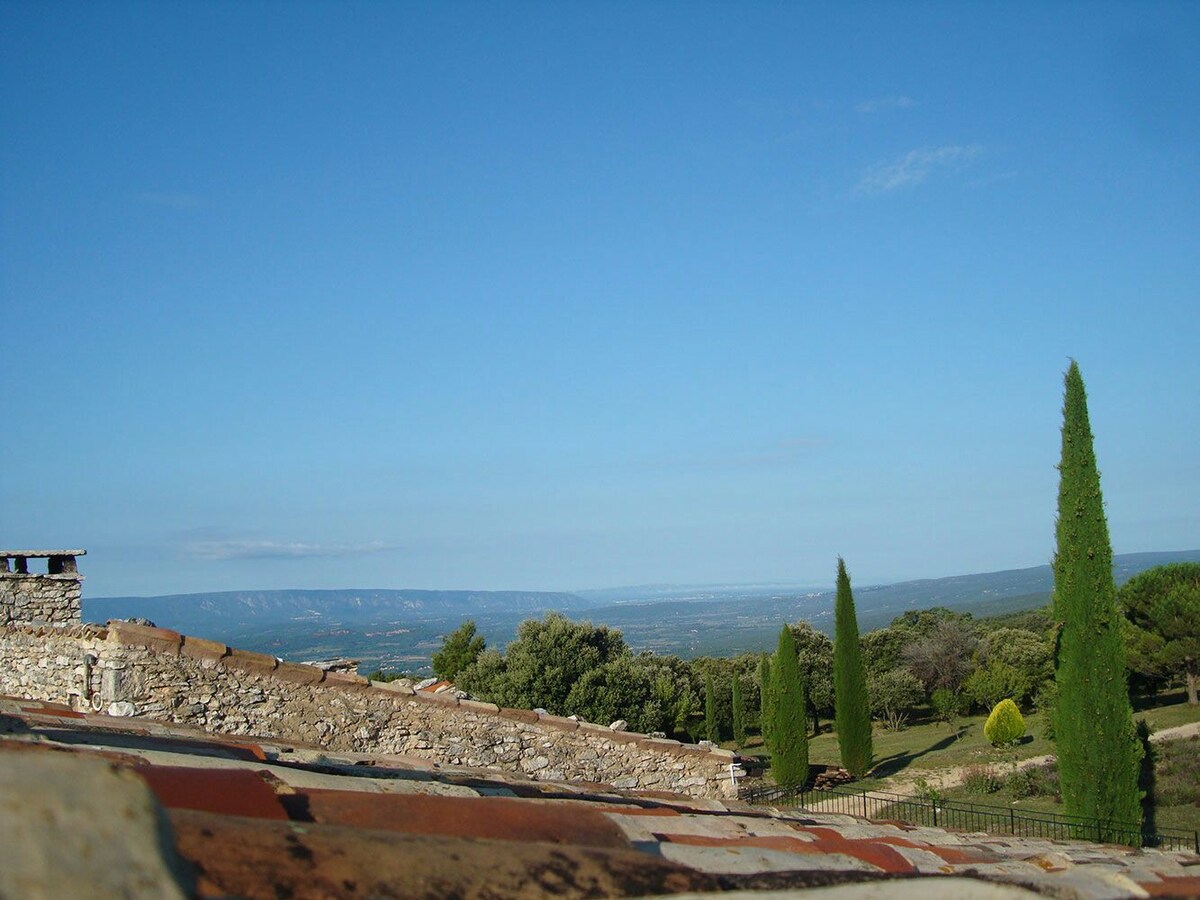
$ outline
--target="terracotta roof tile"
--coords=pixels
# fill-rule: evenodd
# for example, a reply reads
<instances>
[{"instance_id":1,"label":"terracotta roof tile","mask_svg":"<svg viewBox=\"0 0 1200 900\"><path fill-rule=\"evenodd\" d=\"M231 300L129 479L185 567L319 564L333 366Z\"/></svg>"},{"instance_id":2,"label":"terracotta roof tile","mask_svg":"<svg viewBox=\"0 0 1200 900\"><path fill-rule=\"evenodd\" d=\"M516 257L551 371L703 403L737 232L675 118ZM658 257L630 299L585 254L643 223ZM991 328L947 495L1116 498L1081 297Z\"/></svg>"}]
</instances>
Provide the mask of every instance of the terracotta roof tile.
<instances>
[{"instance_id":1,"label":"terracotta roof tile","mask_svg":"<svg viewBox=\"0 0 1200 900\"><path fill-rule=\"evenodd\" d=\"M486 798L446 797L412 794L379 796L336 791L309 790L287 801L290 809L304 808L311 820L320 823L399 831L403 833L500 840L535 841L593 847L628 848L629 844L618 827L601 813L585 808L586 804L490 797Z\"/></svg>"},{"instance_id":2,"label":"terracotta roof tile","mask_svg":"<svg viewBox=\"0 0 1200 900\"><path fill-rule=\"evenodd\" d=\"M273 789L256 773L241 769L211 769L142 765L135 770L146 782L161 804L168 809L186 809L262 819L287 819L288 815Z\"/></svg>"},{"instance_id":3,"label":"terracotta roof tile","mask_svg":"<svg viewBox=\"0 0 1200 900\"><path fill-rule=\"evenodd\" d=\"M197 866L199 897L291 898L301 900L379 897L428 898L432 900L453 897L541 898L551 895L563 897L631 897L719 889L723 883L711 876L630 850L415 835L331 825L258 821L186 811L171 811L178 852Z\"/></svg>"},{"instance_id":4,"label":"terracotta roof tile","mask_svg":"<svg viewBox=\"0 0 1200 900\"><path fill-rule=\"evenodd\" d=\"M261 744L245 737L213 734L165 722L78 714L61 705L0 698L0 751L50 754L59 759L90 757L136 773L168 811L179 853L196 867L199 897L543 897L643 896L685 891L774 890L926 874L974 875L1079 900L1132 895L1185 896L1200 893L1200 859L1187 854L943 831L798 810L784 812L663 793L619 791L607 785L532 781L494 771L472 770L394 755L335 752L299 742ZM607 740L638 740L637 736L581 725ZM534 723L538 716L527 711L500 711L519 721ZM968 897L974 884L960 878L952 883Z\"/></svg>"}]
</instances>

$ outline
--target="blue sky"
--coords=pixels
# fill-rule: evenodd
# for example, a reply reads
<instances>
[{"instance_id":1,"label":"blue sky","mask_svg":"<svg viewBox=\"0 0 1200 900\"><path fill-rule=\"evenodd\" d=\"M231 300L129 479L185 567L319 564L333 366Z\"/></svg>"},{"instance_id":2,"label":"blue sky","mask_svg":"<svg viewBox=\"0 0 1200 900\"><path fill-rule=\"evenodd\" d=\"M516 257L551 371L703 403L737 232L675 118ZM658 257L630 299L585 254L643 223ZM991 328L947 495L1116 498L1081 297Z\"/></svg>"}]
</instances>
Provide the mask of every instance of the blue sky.
<instances>
[{"instance_id":1,"label":"blue sky","mask_svg":"<svg viewBox=\"0 0 1200 900\"><path fill-rule=\"evenodd\" d=\"M828 587L841 553L858 584L1044 564L1052 555L1063 370L1076 357L1086 378L1115 552L1200 548L1200 145L1199 4L1171 4L572 4L48 4L0 3L0 293L5 337L0 366L5 402L0 544L86 547L89 596L281 587L580 588L656 582L785 582Z\"/></svg>"}]
</instances>

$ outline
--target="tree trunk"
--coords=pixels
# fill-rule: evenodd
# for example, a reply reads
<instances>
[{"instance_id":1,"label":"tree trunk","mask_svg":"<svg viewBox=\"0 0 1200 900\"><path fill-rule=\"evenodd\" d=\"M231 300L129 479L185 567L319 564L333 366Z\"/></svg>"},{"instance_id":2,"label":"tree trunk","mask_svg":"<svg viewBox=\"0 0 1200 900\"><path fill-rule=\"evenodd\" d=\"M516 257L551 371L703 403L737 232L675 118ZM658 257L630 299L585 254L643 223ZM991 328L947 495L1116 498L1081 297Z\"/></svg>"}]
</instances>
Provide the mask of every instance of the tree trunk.
<instances>
[{"instance_id":1,"label":"tree trunk","mask_svg":"<svg viewBox=\"0 0 1200 900\"><path fill-rule=\"evenodd\" d=\"M1186 674L1186 678L1188 701L1189 705L1195 705L1200 704L1200 698L1198 698L1197 683L1197 671L1194 669L1189 669Z\"/></svg>"}]
</instances>

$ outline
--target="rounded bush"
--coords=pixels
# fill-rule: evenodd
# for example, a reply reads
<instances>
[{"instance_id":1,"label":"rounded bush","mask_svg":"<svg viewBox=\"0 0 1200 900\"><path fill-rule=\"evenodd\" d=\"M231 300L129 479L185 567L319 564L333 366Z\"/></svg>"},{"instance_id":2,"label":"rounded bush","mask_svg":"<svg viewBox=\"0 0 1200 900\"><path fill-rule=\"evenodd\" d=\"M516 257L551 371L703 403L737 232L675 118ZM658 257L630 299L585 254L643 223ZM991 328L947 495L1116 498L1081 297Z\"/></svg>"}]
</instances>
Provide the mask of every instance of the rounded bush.
<instances>
[{"instance_id":1,"label":"rounded bush","mask_svg":"<svg viewBox=\"0 0 1200 900\"><path fill-rule=\"evenodd\" d=\"M1015 703L1010 699L1005 699L997 703L991 712L984 726L984 734L993 746L999 746L1013 743L1025 734L1025 725L1024 720Z\"/></svg>"}]
</instances>

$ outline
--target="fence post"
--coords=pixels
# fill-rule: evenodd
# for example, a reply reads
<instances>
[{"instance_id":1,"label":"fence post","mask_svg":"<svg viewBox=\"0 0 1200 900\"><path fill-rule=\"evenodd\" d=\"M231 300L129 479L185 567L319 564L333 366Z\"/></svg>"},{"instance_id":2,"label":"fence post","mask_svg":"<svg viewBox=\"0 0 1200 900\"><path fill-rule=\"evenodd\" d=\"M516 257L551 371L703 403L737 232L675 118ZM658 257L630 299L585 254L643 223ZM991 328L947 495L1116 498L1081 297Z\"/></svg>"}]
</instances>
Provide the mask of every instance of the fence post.
<instances>
[{"instance_id":1,"label":"fence post","mask_svg":"<svg viewBox=\"0 0 1200 900\"><path fill-rule=\"evenodd\" d=\"M930 803L932 810L933 826L937 827L938 823L937 812L938 814L938 809L936 801L931 801Z\"/></svg>"},{"instance_id":2,"label":"fence post","mask_svg":"<svg viewBox=\"0 0 1200 900\"><path fill-rule=\"evenodd\" d=\"M863 805L863 819L869 818L868 812L867 797L867 791L863 789L862 793Z\"/></svg>"},{"instance_id":3,"label":"fence post","mask_svg":"<svg viewBox=\"0 0 1200 900\"><path fill-rule=\"evenodd\" d=\"M1017 834L1015 824L1015 811L1010 807L1010 833L1015 836Z\"/></svg>"}]
</instances>

